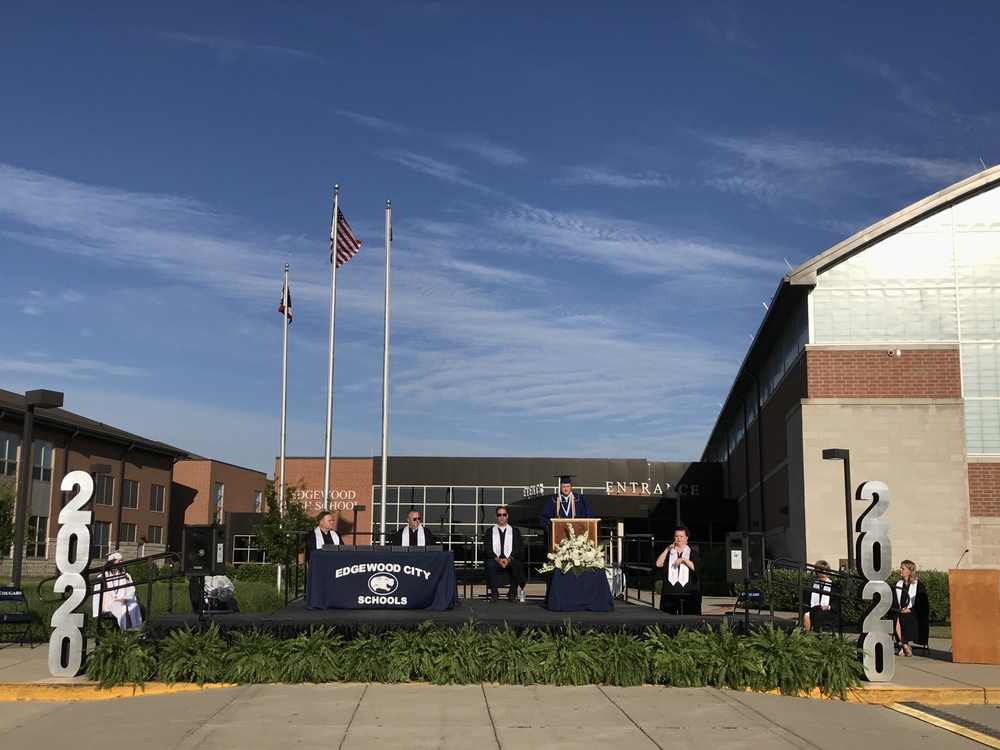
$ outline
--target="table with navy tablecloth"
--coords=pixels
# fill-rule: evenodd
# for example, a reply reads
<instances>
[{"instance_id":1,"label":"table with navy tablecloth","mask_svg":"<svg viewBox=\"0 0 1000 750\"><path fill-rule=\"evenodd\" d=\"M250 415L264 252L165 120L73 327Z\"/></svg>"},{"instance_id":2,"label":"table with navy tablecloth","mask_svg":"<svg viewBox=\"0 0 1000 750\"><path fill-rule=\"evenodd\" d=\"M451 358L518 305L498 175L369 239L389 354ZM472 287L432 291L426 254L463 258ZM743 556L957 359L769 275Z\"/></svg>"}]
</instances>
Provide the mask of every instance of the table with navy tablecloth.
<instances>
[{"instance_id":1,"label":"table with navy tablecloth","mask_svg":"<svg viewBox=\"0 0 1000 750\"><path fill-rule=\"evenodd\" d=\"M306 581L306 604L308 609L424 609L441 611L455 607L459 603L453 553L449 550L423 551L361 551L320 549L313 552L309 560Z\"/></svg>"},{"instance_id":2,"label":"table with navy tablecloth","mask_svg":"<svg viewBox=\"0 0 1000 750\"><path fill-rule=\"evenodd\" d=\"M572 572L564 573L559 570L553 570L547 583L545 601L546 608L553 611L614 611L614 606L606 572L603 570L587 571L577 574Z\"/></svg>"}]
</instances>

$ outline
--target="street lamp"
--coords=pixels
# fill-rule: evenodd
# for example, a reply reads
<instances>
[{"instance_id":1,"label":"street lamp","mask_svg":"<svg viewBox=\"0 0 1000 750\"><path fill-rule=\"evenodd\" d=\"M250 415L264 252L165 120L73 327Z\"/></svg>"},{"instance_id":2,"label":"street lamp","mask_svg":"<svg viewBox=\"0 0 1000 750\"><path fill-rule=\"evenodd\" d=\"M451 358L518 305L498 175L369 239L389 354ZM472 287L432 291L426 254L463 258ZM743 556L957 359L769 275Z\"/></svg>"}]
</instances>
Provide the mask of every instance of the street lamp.
<instances>
[{"instance_id":1,"label":"street lamp","mask_svg":"<svg viewBox=\"0 0 1000 750\"><path fill-rule=\"evenodd\" d=\"M822 458L826 460L842 460L844 468L844 483L846 514L847 542L847 565L849 573L855 569L854 556L854 546L852 500L850 469L850 450L836 448L834 449L823 449Z\"/></svg>"},{"instance_id":2,"label":"street lamp","mask_svg":"<svg viewBox=\"0 0 1000 750\"><path fill-rule=\"evenodd\" d=\"M18 478L15 511L15 524L11 579L13 587L20 589L24 540L25 511L27 507L31 477L31 468L33 464L33 425L35 408L57 408L63 405L64 393L40 389L25 392L25 409L20 460L18 468Z\"/></svg>"}]
</instances>

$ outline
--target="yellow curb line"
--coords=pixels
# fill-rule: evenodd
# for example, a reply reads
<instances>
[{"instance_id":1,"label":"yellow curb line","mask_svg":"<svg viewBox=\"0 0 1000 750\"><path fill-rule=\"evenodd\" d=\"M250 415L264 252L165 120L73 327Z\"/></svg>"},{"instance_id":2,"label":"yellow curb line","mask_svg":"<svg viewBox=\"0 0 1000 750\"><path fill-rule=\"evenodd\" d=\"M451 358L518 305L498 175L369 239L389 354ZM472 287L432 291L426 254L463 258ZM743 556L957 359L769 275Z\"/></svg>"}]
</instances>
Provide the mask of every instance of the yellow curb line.
<instances>
[{"instance_id":1,"label":"yellow curb line","mask_svg":"<svg viewBox=\"0 0 1000 750\"><path fill-rule=\"evenodd\" d=\"M895 703L916 702L931 705L981 705L989 703L987 693L995 689L942 687L938 688L888 687L857 688L848 690L848 702L876 705L887 705Z\"/></svg>"},{"instance_id":2,"label":"yellow curb line","mask_svg":"<svg viewBox=\"0 0 1000 750\"><path fill-rule=\"evenodd\" d=\"M92 683L65 684L47 683L0 683L0 702L27 701L81 701L102 700L198 691L196 690L230 687L234 685L212 683L201 686L191 683L176 683L172 685L156 682L148 682L143 688L132 684L103 689Z\"/></svg>"},{"instance_id":3,"label":"yellow curb line","mask_svg":"<svg viewBox=\"0 0 1000 750\"><path fill-rule=\"evenodd\" d=\"M933 716L913 708L893 703L885 705L887 708L904 714L981 743L993 748L1000 750L1000 741L989 736L946 720Z\"/></svg>"}]
</instances>

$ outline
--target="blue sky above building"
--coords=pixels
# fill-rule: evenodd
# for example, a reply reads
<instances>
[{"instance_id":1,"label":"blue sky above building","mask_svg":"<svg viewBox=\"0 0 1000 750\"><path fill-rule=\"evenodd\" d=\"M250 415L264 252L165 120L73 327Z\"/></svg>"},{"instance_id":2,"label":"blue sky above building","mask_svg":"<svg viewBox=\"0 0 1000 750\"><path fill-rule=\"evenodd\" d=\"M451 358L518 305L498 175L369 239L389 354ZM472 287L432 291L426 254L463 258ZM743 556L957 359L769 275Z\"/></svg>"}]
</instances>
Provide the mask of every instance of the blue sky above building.
<instances>
[{"instance_id":1,"label":"blue sky above building","mask_svg":"<svg viewBox=\"0 0 1000 750\"><path fill-rule=\"evenodd\" d=\"M1000 7L976 3L845 3L834 8L802 3L497 3L462 2L14 5L0 7L0 235L7 302L0 363L0 388L63 390L66 409L214 458L272 473L279 440L282 326L278 312L284 263L289 263L295 315L289 342L288 455L322 455L324 441L330 274L328 241L334 182L341 184L341 207L363 246L338 273L333 454L363 457L380 453L385 200L393 205L389 451L405 455L637 457L668 461L697 459L773 291L786 271L899 209L1000 161L1000 108L993 99Z\"/></svg>"}]
</instances>

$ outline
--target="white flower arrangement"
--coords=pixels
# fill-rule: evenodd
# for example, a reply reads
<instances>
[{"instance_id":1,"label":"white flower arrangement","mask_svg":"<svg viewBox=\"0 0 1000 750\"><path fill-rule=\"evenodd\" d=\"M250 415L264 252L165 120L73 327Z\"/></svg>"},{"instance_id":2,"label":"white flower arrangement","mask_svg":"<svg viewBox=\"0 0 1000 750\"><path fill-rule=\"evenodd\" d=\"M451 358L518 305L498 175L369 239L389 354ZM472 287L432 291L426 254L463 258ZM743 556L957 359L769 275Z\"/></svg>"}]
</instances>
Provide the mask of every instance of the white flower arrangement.
<instances>
[{"instance_id":1,"label":"white flower arrangement","mask_svg":"<svg viewBox=\"0 0 1000 750\"><path fill-rule=\"evenodd\" d=\"M546 574L557 569L566 574L570 572L579 575L584 572L605 569L605 554L603 546L593 544L587 536L576 536L572 526L569 526L570 535L559 544L554 552L547 553L547 562L539 568L539 573Z\"/></svg>"}]
</instances>

